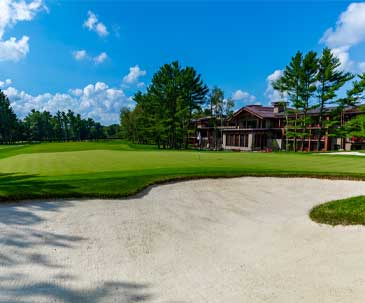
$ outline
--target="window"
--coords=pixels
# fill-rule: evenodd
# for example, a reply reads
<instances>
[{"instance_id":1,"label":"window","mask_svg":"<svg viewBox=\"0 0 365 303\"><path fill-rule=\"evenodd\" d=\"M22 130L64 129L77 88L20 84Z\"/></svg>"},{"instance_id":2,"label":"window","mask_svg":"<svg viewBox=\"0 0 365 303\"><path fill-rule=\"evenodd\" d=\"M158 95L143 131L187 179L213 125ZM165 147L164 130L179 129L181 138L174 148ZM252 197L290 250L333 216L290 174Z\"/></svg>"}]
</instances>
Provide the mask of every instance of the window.
<instances>
[{"instance_id":1,"label":"window","mask_svg":"<svg viewBox=\"0 0 365 303\"><path fill-rule=\"evenodd\" d=\"M244 137L244 147L248 147L248 134L245 134Z\"/></svg>"},{"instance_id":2,"label":"window","mask_svg":"<svg viewBox=\"0 0 365 303\"><path fill-rule=\"evenodd\" d=\"M235 135L234 136L234 146L239 146L239 135L237 134Z\"/></svg>"},{"instance_id":3,"label":"window","mask_svg":"<svg viewBox=\"0 0 365 303\"><path fill-rule=\"evenodd\" d=\"M248 120L247 123L247 128L257 128L257 120Z\"/></svg>"},{"instance_id":4,"label":"window","mask_svg":"<svg viewBox=\"0 0 365 303\"><path fill-rule=\"evenodd\" d=\"M241 134L240 137L240 146L243 147L248 147L248 134Z\"/></svg>"}]
</instances>

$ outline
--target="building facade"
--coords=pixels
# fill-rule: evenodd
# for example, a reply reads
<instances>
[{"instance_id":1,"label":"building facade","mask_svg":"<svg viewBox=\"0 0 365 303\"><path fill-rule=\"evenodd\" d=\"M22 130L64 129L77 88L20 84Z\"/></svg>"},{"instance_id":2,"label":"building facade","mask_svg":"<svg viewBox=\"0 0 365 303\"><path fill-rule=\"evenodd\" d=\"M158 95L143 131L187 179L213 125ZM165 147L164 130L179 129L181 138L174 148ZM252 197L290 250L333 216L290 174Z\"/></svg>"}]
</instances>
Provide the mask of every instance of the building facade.
<instances>
[{"instance_id":1,"label":"building facade","mask_svg":"<svg viewBox=\"0 0 365 303\"><path fill-rule=\"evenodd\" d=\"M295 143L298 150L309 151L317 151L365 149L365 140L350 138L336 138L324 130L323 134L318 141L319 128L318 121L319 111L316 109L308 111L308 114L311 118L312 124L308 125L306 132L309 134L303 138L294 138L291 136L287 136L287 132L292 131L291 127L299 132L302 131L296 126L294 126L296 120L300 119L300 114L295 114L285 115L283 103L278 102L274 102L272 106L250 105L242 108L237 111L228 119L218 121L214 120L215 126L213 124L213 117L207 117L195 120L196 139L195 146L200 148L233 150L242 151L269 151L291 149ZM348 108L343 113L341 119L345 122L362 112L357 108ZM332 119L330 114L333 109L327 108L323 117L327 120ZM288 125L287 120L291 121Z\"/></svg>"}]
</instances>

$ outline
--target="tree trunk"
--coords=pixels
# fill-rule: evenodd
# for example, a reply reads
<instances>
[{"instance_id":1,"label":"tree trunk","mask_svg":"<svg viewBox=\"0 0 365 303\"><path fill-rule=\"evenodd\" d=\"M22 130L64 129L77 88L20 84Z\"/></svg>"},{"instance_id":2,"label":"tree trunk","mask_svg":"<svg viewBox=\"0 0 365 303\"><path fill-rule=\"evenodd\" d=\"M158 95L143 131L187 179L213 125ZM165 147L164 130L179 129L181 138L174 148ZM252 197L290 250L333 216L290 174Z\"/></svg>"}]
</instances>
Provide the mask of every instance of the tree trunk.
<instances>
[{"instance_id":1,"label":"tree trunk","mask_svg":"<svg viewBox=\"0 0 365 303\"><path fill-rule=\"evenodd\" d=\"M294 126L294 147L293 145L294 152L297 152L297 124L298 114L296 109L296 112Z\"/></svg>"},{"instance_id":2,"label":"tree trunk","mask_svg":"<svg viewBox=\"0 0 365 303\"><path fill-rule=\"evenodd\" d=\"M304 150L305 139L306 137L307 126L306 122L307 114L306 109L303 114L303 130L302 141L301 152L305 151Z\"/></svg>"}]
</instances>

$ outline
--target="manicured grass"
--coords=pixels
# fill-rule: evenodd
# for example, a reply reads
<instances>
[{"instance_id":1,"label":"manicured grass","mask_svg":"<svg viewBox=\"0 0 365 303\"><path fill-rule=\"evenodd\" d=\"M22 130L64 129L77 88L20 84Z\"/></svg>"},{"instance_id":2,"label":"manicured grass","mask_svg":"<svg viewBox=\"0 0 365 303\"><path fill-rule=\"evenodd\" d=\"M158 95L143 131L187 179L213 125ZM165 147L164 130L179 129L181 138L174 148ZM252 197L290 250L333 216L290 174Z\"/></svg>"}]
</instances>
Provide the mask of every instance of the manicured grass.
<instances>
[{"instance_id":1,"label":"manicured grass","mask_svg":"<svg viewBox=\"0 0 365 303\"><path fill-rule=\"evenodd\" d=\"M323 223L333 225L365 225L365 196L359 196L346 199L334 201L319 205L315 207L311 210L310 215L311 219L319 223Z\"/></svg>"},{"instance_id":2,"label":"manicured grass","mask_svg":"<svg viewBox=\"0 0 365 303\"><path fill-rule=\"evenodd\" d=\"M354 156L327 156L314 154L286 153L253 153L157 150L155 147L134 145L121 141L102 142L48 143L18 146L0 149L0 200L8 200L75 197L121 197L131 195L151 184L177 179L207 177L260 176L303 176L333 178L365 179L365 158Z\"/></svg>"}]
</instances>

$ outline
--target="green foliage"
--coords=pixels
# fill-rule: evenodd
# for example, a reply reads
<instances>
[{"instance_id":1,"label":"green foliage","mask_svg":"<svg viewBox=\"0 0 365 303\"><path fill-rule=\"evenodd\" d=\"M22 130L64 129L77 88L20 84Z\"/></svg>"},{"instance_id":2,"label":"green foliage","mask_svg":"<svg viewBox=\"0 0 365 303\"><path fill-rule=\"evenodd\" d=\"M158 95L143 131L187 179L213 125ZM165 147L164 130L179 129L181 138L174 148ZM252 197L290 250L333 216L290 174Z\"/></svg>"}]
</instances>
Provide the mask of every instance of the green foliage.
<instances>
[{"instance_id":1,"label":"green foliage","mask_svg":"<svg viewBox=\"0 0 365 303\"><path fill-rule=\"evenodd\" d=\"M18 120L10 105L10 102L6 95L0 89L0 144L26 141L71 141L91 140L109 138L117 138L119 134L119 125L104 126L90 118L84 120L80 114L76 114L72 111L62 112L59 111L54 115L47 111L40 112L33 109L23 120Z\"/></svg>"},{"instance_id":2,"label":"green foliage","mask_svg":"<svg viewBox=\"0 0 365 303\"><path fill-rule=\"evenodd\" d=\"M365 73L358 75L359 80L356 80L352 82L353 86L350 90L347 91L347 98L341 99L341 104L339 105L346 106L355 106L360 104L358 103L363 103L365 100Z\"/></svg>"},{"instance_id":3,"label":"green foliage","mask_svg":"<svg viewBox=\"0 0 365 303\"><path fill-rule=\"evenodd\" d=\"M303 57L302 52L297 52L289 64L285 69L282 77L272 84L274 89L280 92L283 100L286 95L288 100L294 108L291 114L289 110L285 112L286 127L286 138L294 138L293 147L296 151L297 137L302 139L302 147L303 149L305 139L309 134L307 130L308 126L314 122L320 126L317 132L318 140L317 145L320 146L320 139L325 128L330 129L333 136L345 136L344 129L341 127L343 119L343 111L346 106L352 105L356 105L358 101L364 99L365 81L365 75L359 75L360 81L354 81L352 90L347 91L347 98L336 99L338 90L347 82L354 77L352 74L342 71L340 65L340 60L333 54L329 48L325 48L319 59L314 51L310 51ZM337 103L337 108L331 111L332 118L329 122L324 120L328 105ZM308 112L315 108L319 108L319 114L315 122L312 117L308 117ZM314 101L315 94L318 99L317 105Z\"/></svg>"},{"instance_id":4,"label":"green foliage","mask_svg":"<svg viewBox=\"0 0 365 303\"><path fill-rule=\"evenodd\" d=\"M299 136L302 140L302 147L303 149L305 136L308 136L307 127L310 121L307 115L308 111L314 107L311 104L311 99L316 89L318 63L317 54L312 51L308 52L304 57L302 53L298 51L289 64L285 69L282 77L273 83L273 87L281 93L283 98L285 94L295 109L290 113L292 117L288 117L289 113L285 105L285 111L287 128L286 135L289 138L294 138L294 150L297 151L297 139Z\"/></svg>"},{"instance_id":5,"label":"green foliage","mask_svg":"<svg viewBox=\"0 0 365 303\"><path fill-rule=\"evenodd\" d=\"M319 112L319 116L318 121L319 125L318 138L318 147L320 144L320 138L323 134L323 129L326 127L324 119L325 109L328 104L336 102L334 99L337 97L337 92L343 85L354 77L351 73L345 72L339 68L341 64L339 58L336 57L329 48L325 48L323 51L318 63L319 65L317 77L318 85L317 91ZM337 103L342 101L337 100Z\"/></svg>"},{"instance_id":6,"label":"green foliage","mask_svg":"<svg viewBox=\"0 0 365 303\"><path fill-rule=\"evenodd\" d=\"M106 138L107 135L103 126L99 123L91 119L82 119L80 114L76 114L70 110L67 112L57 112L55 116L46 111L41 112L33 109L25 118L23 124L26 131L26 136L22 139L26 140L37 141L71 141L89 140ZM110 136L115 136L115 130L114 133Z\"/></svg>"},{"instance_id":7,"label":"green foliage","mask_svg":"<svg viewBox=\"0 0 365 303\"><path fill-rule=\"evenodd\" d=\"M312 220L319 223L323 223L333 225L365 225L365 196L359 196L346 199L334 201L319 205L313 208L310 212L310 216Z\"/></svg>"},{"instance_id":8,"label":"green foliage","mask_svg":"<svg viewBox=\"0 0 365 303\"><path fill-rule=\"evenodd\" d=\"M355 116L353 119L352 119L347 122L343 127L347 136L351 137L360 138L365 138L365 115L363 114Z\"/></svg>"},{"instance_id":9,"label":"green foliage","mask_svg":"<svg viewBox=\"0 0 365 303\"><path fill-rule=\"evenodd\" d=\"M295 56L291 59L290 63L286 67L279 83L276 84L276 86L280 86L280 88L285 90L288 96L289 101L291 102L295 109L300 109L300 103L301 83L300 83L302 72L302 65L303 57L302 53L298 51Z\"/></svg>"},{"instance_id":10,"label":"green foliage","mask_svg":"<svg viewBox=\"0 0 365 303\"><path fill-rule=\"evenodd\" d=\"M224 113L223 111L224 116L228 117L232 116L232 115L234 111L235 103L233 99L231 98L229 98L224 101Z\"/></svg>"},{"instance_id":11,"label":"green foliage","mask_svg":"<svg viewBox=\"0 0 365 303\"><path fill-rule=\"evenodd\" d=\"M0 90L0 142L3 143L9 143L16 139L17 135L17 134L20 130L20 124L16 117L16 116L12 109L10 105L10 102L6 95Z\"/></svg>"},{"instance_id":12,"label":"green foliage","mask_svg":"<svg viewBox=\"0 0 365 303\"><path fill-rule=\"evenodd\" d=\"M158 72L154 74L151 84L147 89L146 93L137 92L134 97L137 104L136 108L127 115L123 111L121 117L121 123L125 138L138 142L153 142L160 146L172 148L178 148L187 147L188 141L188 131L194 112L200 110L205 100L208 89L193 67L182 68L177 61L163 65Z\"/></svg>"},{"instance_id":13,"label":"green foliage","mask_svg":"<svg viewBox=\"0 0 365 303\"><path fill-rule=\"evenodd\" d=\"M224 94L223 90L216 86L211 90L209 97L209 104L210 106L211 116L216 117L223 116L224 106Z\"/></svg>"},{"instance_id":14,"label":"green foliage","mask_svg":"<svg viewBox=\"0 0 365 303\"><path fill-rule=\"evenodd\" d=\"M336 57L329 48L325 48L323 51L318 63L318 68L317 81L319 82L317 91L319 100L319 106L323 113L324 107L337 96L337 92L346 82L350 80L354 77L351 73L345 72L340 69L341 64L339 58Z\"/></svg>"}]
</instances>

